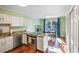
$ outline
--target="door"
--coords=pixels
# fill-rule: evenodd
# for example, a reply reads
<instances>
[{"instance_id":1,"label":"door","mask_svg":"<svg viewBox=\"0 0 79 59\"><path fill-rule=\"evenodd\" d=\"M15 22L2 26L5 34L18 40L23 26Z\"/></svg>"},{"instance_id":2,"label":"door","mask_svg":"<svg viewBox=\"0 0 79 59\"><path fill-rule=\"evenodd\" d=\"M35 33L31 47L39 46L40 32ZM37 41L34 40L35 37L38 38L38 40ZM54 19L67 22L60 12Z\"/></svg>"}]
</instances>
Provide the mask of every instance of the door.
<instances>
[{"instance_id":1,"label":"door","mask_svg":"<svg viewBox=\"0 0 79 59\"><path fill-rule=\"evenodd\" d=\"M57 24L58 20L56 19L47 19L43 22L45 23L44 28L44 32L47 33L52 32L56 32L57 30Z\"/></svg>"},{"instance_id":2,"label":"door","mask_svg":"<svg viewBox=\"0 0 79 59\"><path fill-rule=\"evenodd\" d=\"M4 14L0 14L0 23L4 23Z\"/></svg>"},{"instance_id":3,"label":"door","mask_svg":"<svg viewBox=\"0 0 79 59\"><path fill-rule=\"evenodd\" d=\"M78 37L78 54L79 52L79 35ZM79 20L78 22L78 36L79 34Z\"/></svg>"},{"instance_id":4,"label":"door","mask_svg":"<svg viewBox=\"0 0 79 59\"><path fill-rule=\"evenodd\" d=\"M71 38L70 43L71 41L71 47L70 45L71 49L70 48L72 54L74 51L74 9L71 13Z\"/></svg>"},{"instance_id":5,"label":"door","mask_svg":"<svg viewBox=\"0 0 79 59\"><path fill-rule=\"evenodd\" d=\"M13 37L12 36L10 37L5 38L5 51L7 51L13 48Z\"/></svg>"},{"instance_id":6,"label":"door","mask_svg":"<svg viewBox=\"0 0 79 59\"><path fill-rule=\"evenodd\" d=\"M71 24L70 31L70 52L73 53L77 53L78 51L78 22L79 18L78 14L79 16L78 12L79 14L78 9L76 5L72 10L70 16L71 14L71 19L70 23L71 21L70 26Z\"/></svg>"},{"instance_id":7,"label":"door","mask_svg":"<svg viewBox=\"0 0 79 59\"><path fill-rule=\"evenodd\" d=\"M0 14L0 23L10 23L11 25L11 18L13 18L9 15L5 14Z\"/></svg>"},{"instance_id":8,"label":"door","mask_svg":"<svg viewBox=\"0 0 79 59\"><path fill-rule=\"evenodd\" d=\"M0 39L0 53L4 52L4 39Z\"/></svg>"},{"instance_id":9,"label":"door","mask_svg":"<svg viewBox=\"0 0 79 59\"><path fill-rule=\"evenodd\" d=\"M23 44L27 44L27 36L28 35L24 34L22 36L22 42Z\"/></svg>"},{"instance_id":10,"label":"door","mask_svg":"<svg viewBox=\"0 0 79 59\"><path fill-rule=\"evenodd\" d=\"M43 51L43 38L41 37L37 37L37 49Z\"/></svg>"},{"instance_id":11,"label":"door","mask_svg":"<svg viewBox=\"0 0 79 59\"><path fill-rule=\"evenodd\" d=\"M20 22L19 24L20 21L18 16L12 16L12 23L11 21L13 27L14 26L20 26Z\"/></svg>"}]
</instances>

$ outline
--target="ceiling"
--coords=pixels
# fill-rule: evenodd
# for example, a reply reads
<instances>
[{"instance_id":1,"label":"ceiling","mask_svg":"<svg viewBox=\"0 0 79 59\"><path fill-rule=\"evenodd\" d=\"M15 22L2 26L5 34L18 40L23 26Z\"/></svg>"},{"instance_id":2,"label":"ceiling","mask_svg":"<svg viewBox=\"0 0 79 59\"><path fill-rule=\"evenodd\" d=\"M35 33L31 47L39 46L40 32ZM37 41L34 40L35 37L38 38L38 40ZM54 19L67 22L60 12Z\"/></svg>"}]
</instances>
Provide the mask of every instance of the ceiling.
<instances>
[{"instance_id":1,"label":"ceiling","mask_svg":"<svg viewBox=\"0 0 79 59\"><path fill-rule=\"evenodd\" d=\"M1 8L5 8L12 11L20 13L27 16L37 18L50 17L54 17L65 16L66 14L66 8L69 6L65 5L29 5L25 6L11 5L0 5Z\"/></svg>"}]
</instances>

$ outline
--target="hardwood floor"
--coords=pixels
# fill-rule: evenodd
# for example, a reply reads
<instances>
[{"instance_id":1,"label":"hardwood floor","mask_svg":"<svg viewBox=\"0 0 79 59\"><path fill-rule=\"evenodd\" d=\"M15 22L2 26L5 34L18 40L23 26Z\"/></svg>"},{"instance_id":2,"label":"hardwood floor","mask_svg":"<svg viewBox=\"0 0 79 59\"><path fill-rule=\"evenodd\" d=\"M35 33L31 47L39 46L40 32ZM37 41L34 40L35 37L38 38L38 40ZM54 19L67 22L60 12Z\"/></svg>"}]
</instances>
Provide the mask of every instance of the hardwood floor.
<instances>
[{"instance_id":1,"label":"hardwood floor","mask_svg":"<svg viewBox=\"0 0 79 59\"><path fill-rule=\"evenodd\" d=\"M41 53L43 52L37 51L31 48L26 45L22 45L22 46L15 48L7 52L8 53Z\"/></svg>"}]
</instances>

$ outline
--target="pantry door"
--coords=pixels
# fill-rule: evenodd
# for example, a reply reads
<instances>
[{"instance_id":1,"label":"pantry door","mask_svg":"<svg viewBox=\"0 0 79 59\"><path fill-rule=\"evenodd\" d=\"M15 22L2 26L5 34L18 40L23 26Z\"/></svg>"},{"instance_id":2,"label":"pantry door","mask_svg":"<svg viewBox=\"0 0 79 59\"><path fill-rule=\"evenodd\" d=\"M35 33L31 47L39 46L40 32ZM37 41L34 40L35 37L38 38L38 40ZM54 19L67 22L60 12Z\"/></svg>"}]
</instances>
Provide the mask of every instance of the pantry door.
<instances>
[{"instance_id":1,"label":"pantry door","mask_svg":"<svg viewBox=\"0 0 79 59\"><path fill-rule=\"evenodd\" d=\"M79 39L78 35L79 31L78 32L79 28L79 6L75 6L72 10L70 14L70 25L68 24L70 26L70 30L69 28L70 32L69 36L70 34L70 40L69 38L70 43L69 48L70 46L70 52L73 53L78 53L79 49L79 40L77 39Z\"/></svg>"},{"instance_id":2,"label":"pantry door","mask_svg":"<svg viewBox=\"0 0 79 59\"><path fill-rule=\"evenodd\" d=\"M74 10L72 10L70 15L71 19L70 23L71 21L70 26L71 24L70 33L70 52L73 53L74 51Z\"/></svg>"}]
</instances>

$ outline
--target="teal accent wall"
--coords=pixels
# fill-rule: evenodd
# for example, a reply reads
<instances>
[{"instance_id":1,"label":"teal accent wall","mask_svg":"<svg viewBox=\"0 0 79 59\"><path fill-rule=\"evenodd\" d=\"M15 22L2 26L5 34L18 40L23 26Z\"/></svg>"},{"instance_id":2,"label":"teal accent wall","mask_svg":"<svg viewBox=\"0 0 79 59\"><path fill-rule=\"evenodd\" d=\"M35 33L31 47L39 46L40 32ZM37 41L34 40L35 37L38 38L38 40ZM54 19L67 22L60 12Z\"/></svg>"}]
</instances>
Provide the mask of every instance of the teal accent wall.
<instances>
[{"instance_id":1,"label":"teal accent wall","mask_svg":"<svg viewBox=\"0 0 79 59\"><path fill-rule=\"evenodd\" d=\"M66 37L66 18L67 17L64 16L60 17L60 37Z\"/></svg>"},{"instance_id":2,"label":"teal accent wall","mask_svg":"<svg viewBox=\"0 0 79 59\"><path fill-rule=\"evenodd\" d=\"M40 19L39 17L39 19L29 18L27 20L27 31L30 32L28 31L33 32L35 32L36 27L39 27L40 29L40 33L43 33L44 27L44 19Z\"/></svg>"},{"instance_id":3,"label":"teal accent wall","mask_svg":"<svg viewBox=\"0 0 79 59\"><path fill-rule=\"evenodd\" d=\"M40 25L42 34L44 31L44 19L40 19Z\"/></svg>"}]
</instances>

